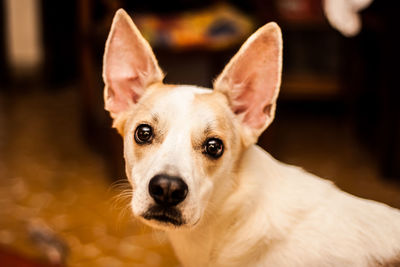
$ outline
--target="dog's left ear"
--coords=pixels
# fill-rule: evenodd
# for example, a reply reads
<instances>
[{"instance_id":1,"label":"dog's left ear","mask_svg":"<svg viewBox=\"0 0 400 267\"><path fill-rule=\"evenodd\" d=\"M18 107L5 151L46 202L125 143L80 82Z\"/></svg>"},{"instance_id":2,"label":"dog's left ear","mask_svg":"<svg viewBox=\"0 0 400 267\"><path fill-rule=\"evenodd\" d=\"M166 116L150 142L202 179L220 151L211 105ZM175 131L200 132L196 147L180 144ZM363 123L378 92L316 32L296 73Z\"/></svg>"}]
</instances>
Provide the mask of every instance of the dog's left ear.
<instances>
[{"instance_id":1,"label":"dog's left ear","mask_svg":"<svg viewBox=\"0 0 400 267\"><path fill-rule=\"evenodd\" d=\"M214 89L225 94L228 98L231 109L241 122L244 130L244 137L245 145L249 145L256 142L259 136L273 120L275 112L276 103L281 81L282 59L282 39L280 27L276 23L271 22L260 28L251 36L248 39L214 82Z\"/></svg>"}]
</instances>

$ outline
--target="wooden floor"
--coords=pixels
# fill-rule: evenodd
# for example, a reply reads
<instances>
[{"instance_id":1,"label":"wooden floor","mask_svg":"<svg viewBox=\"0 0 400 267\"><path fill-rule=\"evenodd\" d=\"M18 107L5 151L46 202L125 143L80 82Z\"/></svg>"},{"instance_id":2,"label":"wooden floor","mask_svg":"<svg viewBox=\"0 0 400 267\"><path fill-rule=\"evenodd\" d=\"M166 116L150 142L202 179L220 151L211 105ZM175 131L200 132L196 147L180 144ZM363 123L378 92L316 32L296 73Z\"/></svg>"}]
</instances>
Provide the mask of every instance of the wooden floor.
<instances>
[{"instance_id":1,"label":"wooden floor","mask_svg":"<svg viewBox=\"0 0 400 267\"><path fill-rule=\"evenodd\" d=\"M60 257L42 245L32 243L32 229L38 229L39 234L51 237L51 242L65 243L69 248L69 252L64 253L61 248L61 258L66 257L67 266L173 266L176 262L169 247L164 245L166 240L162 234L152 233L145 227L134 222L130 216L128 205L130 197L124 194L120 197L116 197L126 186L120 184L112 186L110 177L106 177L105 164L101 158L89 150L81 136L79 116L79 102L75 91L69 90L51 94L35 92L15 98L1 100L8 110L2 112L0 129L3 140L1 149L0 204L0 245L7 246L32 258L40 257L46 254L55 261Z\"/></svg>"},{"instance_id":2,"label":"wooden floor","mask_svg":"<svg viewBox=\"0 0 400 267\"><path fill-rule=\"evenodd\" d=\"M130 192L121 190L129 188L123 184L111 186L111 178L106 176L105 163L101 157L90 150L83 139L80 127L78 93L72 88L51 94L42 92L28 92L17 97L0 95L0 247L5 247L32 258L45 258L71 266L177 266L172 251L162 233L154 233L131 218L128 206ZM400 185L381 178L372 156L359 144L347 122L339 118L303 115L292 115L279 117L279 106L273 138L273 154L282 161L302 166L307 170L332 180L341 188L356 195L384 202L390 205L400 208Z\"/></svg>"}]
</instances>

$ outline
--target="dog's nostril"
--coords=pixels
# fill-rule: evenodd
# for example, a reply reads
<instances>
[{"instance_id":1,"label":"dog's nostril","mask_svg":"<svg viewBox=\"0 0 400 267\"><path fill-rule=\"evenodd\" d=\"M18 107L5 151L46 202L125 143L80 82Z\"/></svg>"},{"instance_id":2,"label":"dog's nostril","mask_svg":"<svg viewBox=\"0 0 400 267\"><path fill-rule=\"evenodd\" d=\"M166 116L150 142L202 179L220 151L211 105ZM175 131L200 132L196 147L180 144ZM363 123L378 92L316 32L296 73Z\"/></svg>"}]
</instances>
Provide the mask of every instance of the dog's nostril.
<instances>
[{"instance_id":1,"label":"dog's nostril","mask_svg":"<svg viewBox=\"0 0 400 267\"><path fill-rule=\"evenodd\" d=\"M176 190L171 193L171 198L174 199L182 199L186 197L187 192L188 191L183 189L181 190Z\"/></svg>"},{"instance_id":2,"label":"dog's nostril","mask_svg":"<svg viewBox=\"0 0 400 267\"><path fill-rule=\"evenodd\" d=\"M150 188L151 192L152 195L161 196L164 194L164 191L162 187L160 186L154 186Z\"/></svg>"},{"instance_id":3,"label":"dog's nostril","mask_svg":"<svg viewBox=\"0 0 400 267\"><path fill-rule=\"evenodd\" d=\"M188 192L188 188L185 182L181 178L165 175L157 175L151 179L149 185L149 192L151 196L157 204L165 206L174 206L182 202L186 197Z\"/></svg>"}]
</instances>

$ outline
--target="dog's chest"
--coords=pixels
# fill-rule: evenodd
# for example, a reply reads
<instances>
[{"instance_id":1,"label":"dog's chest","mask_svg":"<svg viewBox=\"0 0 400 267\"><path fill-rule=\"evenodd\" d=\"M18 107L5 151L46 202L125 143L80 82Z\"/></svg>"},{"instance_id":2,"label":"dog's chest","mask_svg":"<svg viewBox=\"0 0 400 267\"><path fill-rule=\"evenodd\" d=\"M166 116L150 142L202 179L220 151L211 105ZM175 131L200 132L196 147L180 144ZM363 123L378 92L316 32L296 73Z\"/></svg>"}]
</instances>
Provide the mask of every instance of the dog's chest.
<instances>
[{"instance_id":1,"label":"dog's chest","mask_svg":"<svg viewBox=\"0 0 400 267\"><path fill-rule=\"evenodd\" d=\"M178 234L173 232L169 233L169 238L177 256L182 265L186 267L198 267L211 266L215 267L230 266L245 266L240 263L248 265L252 262L254 254L257 254L254 249L254 242L237 244L238 236L239 233L232 232L227 229L220 229L216 226L212 227L202 228L201 231L183 234L183 233Z\"/></svg>"},{"instance_id":2,"label":"dog's chest","mask_svg":"<svg viewBox=\"0 0 400 267\"><path fill-rule=\"evenodd\" d=\"M185 234L169 233L169 238L174 249L176 255L181 263L186 267L207 266L211 265L211 255L213 244L213 240L209 238L191 237Z\"/></svg>"}]
</instances>

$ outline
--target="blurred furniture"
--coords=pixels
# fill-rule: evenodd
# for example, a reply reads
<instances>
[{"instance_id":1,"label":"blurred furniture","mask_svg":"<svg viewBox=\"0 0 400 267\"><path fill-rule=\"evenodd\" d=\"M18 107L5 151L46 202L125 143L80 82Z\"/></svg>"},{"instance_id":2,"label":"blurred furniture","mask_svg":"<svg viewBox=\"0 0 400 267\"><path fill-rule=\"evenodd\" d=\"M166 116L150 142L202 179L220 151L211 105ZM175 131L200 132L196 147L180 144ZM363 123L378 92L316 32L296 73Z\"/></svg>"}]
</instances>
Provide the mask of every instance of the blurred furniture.
<instances>
[{"instance_id":1,"label":"blurred furniture","mask_svg":"<svg viewBox=\"0 0 400 267\"><path fill-rule=\"evenodd\" d=\"M279 103L317 103L315 110L317 114L320 106L336 105L337 115L352 114L352 122L363 138L369 135L372 125L366 126L367 122L362 114L369 112L376 121L380 121L378 133L374 134L374 139L379 141L379 160L384 171L390 176L400 176L399 161L400 156L398 110L395 102L397 91L393 90L395 74L394 59L388 54L395 51L390 33L383 39L378 36L384 29L379 29L373 39L377 44L384 40L380 56L393 68L385 73L385 65L379 65L380 75L379 80L385 85L367 89L373 85L368 81L376 74L364 69L374 67L374 53L370 50L366 53L360 53L360 46L365 48L365 43L354 39L347 39L331 28L324 17L320 0L253 0L251 1L233 1L236 5L254 15L258 27L271 20L277 21L283 30L284 46L284 67L280 99ZM153 2L110 1L106 0L99 2L86 0L78 2L79 24L79 49L80 53L79 62L81 77L82 106L87 138L93 148L103 152L111 163L113 177L124 177L121 138L110 127L111 121L103 109L101 68L104 45L114 12L120 7L137 12L152 10L163 15L190 7L194 9L219 1L192 1L186 2L178 0L162 4ZM155 48L156 55L162 68L167 71L166 82L190 83L210 87L212 81L231 57L238 50L239 44L220 51L208 51L200 48L184 51L161 47ZM267 133L263 134L259 142L263 146L269 148L274 144L274 123ZM376 109L371 109L368 103L377 103ZM364 97L370 92L375 92L374 97L368 97ZM196 66L195 70L185 67L189 65ZM373 145L368 141L368 147L378 147Z\"/></svg>"},{"instance_id":2,"label":"blurred furniture","mask_svg":"<svg viewBox=\"0 0 400 267\"><path fill-rule=\"evenodd\" d=\"M374 1L370 7L362 13L364 26L360 35L355 38L353 53L348 75L352 82L358 84L358 89L353 100L358 133L364 142L370 147L377 158L382 171L385 177L400 180L400 110L399 106L400 92L398 82L398 63L400 59L399 41L395 34L398 30L398 14L396 3L389 1Z\"/></svg>"},{"instance_id":3,"label":"blurred furniture","mask_svg":"<svg viewBox=\"0 0 400 267\"><path fill-rule=\"evenodd\" d=\"M8 77L8 73L7 62L5 51L5 26L4 5L4 1L1 1L0 4L0 91L4 90L5 88L5 84Z\"/></svg>"},{"instance_id":4,"label":"blurred furniture","mask_svg":"<svg viewBox=\"0 0 400 267\"><path fill-rule=\"evenodd\" d=\"M314 0L298 1L297 9L290 5L290 1L257 1L236 1L235 4L259 16L254 18L258 27L269 21L275 20L282 26L285 46L285 55L284 74L280 101L318 100L327 101L341 99L340 72L340 35L332 30L324 19L319 1ZM114 13L118 8L123 7L129 12L132 8L139 11L148 11L153 4L150 0L146 9L145 5L139 4L137 8L130 1L103 1L101 5L88 0L79 2L80 40L80 59L84 122L87 138L94 148L103 152L113 164L113 172L119 177L123 177L122 147L121 140L114 130L110 129L111 121L103 109L101 72L102 56L105 41ZM155 46L154 50L162 68L167 71L166 82L173 83L184 83L210 87L212 81L238 49L241 42L221 50L212 50L199 47L185 50L159 46ZM203 3L199 1L193 1L186 5L181 4L176 10L170 8L160 12L164 16L172 11L182 10L185 6L199 8L207 5L210 1ZM265 147L270 148L274 134L273 126L260 139L260 144ZM180 1L172 1L170 6L179 5ZM190 69L186 66L196 66ZM105 143L104 140L113 140Z\"/></svg>"}]
</instances>

